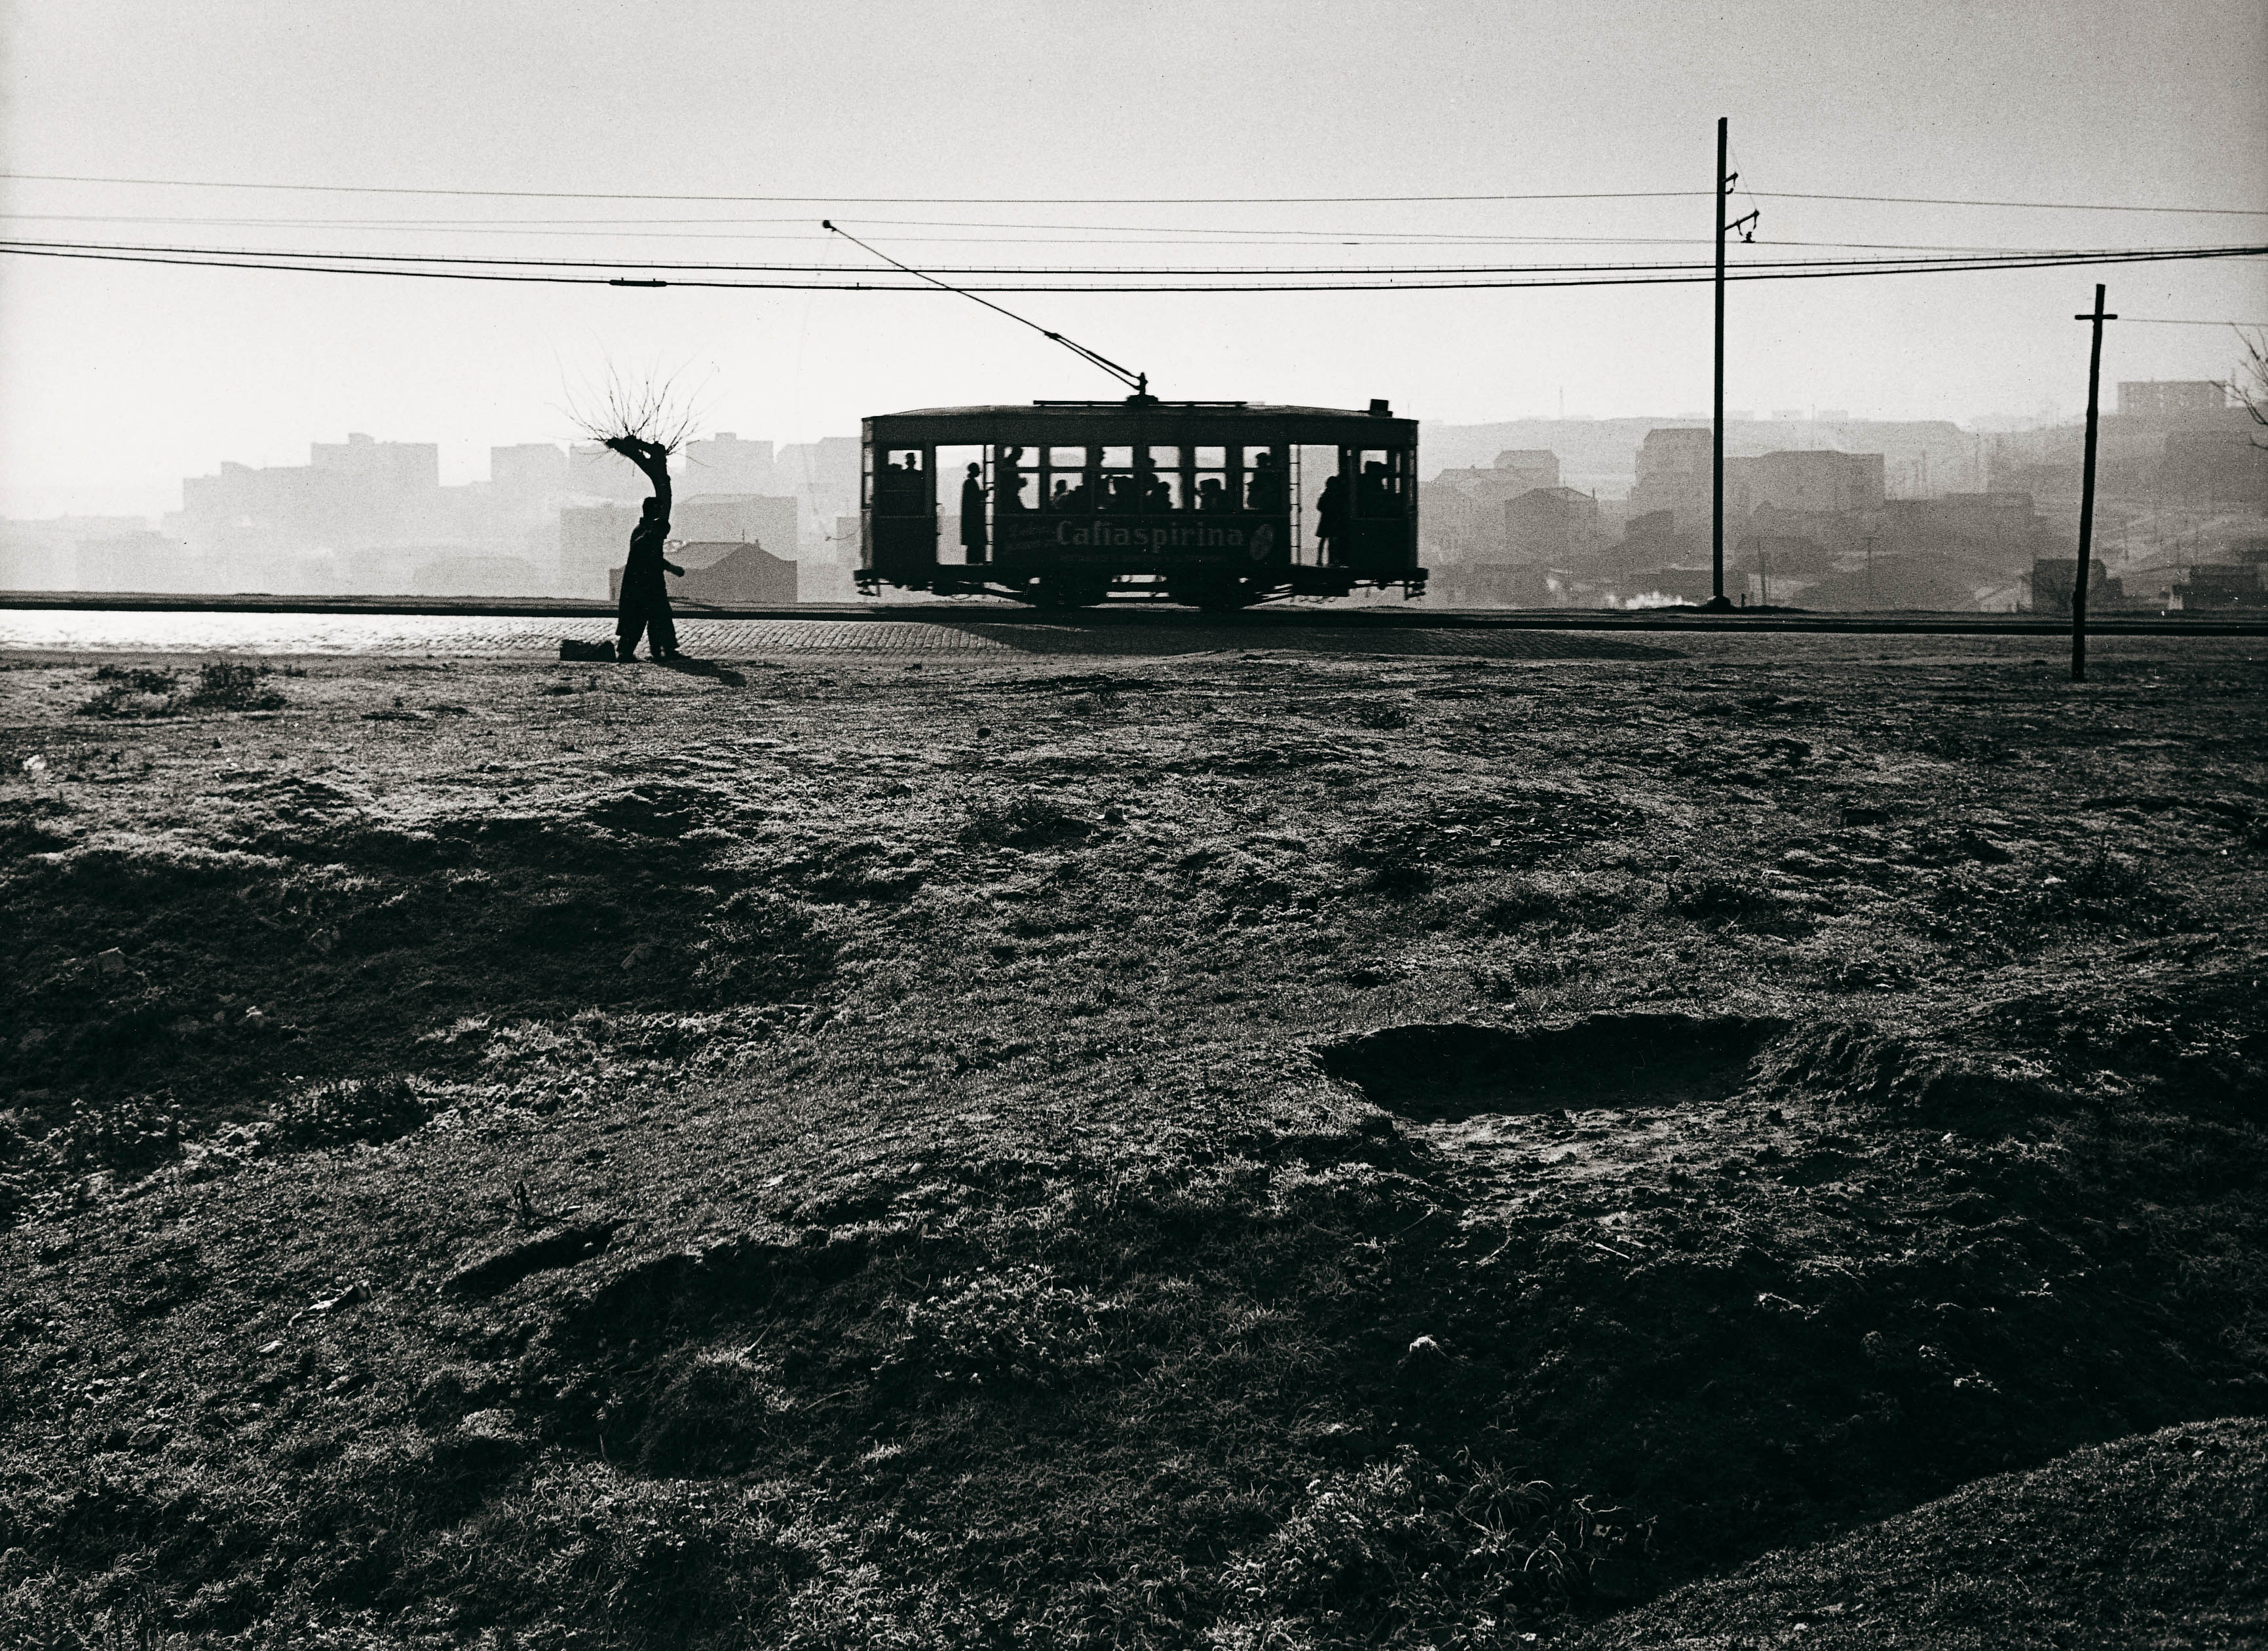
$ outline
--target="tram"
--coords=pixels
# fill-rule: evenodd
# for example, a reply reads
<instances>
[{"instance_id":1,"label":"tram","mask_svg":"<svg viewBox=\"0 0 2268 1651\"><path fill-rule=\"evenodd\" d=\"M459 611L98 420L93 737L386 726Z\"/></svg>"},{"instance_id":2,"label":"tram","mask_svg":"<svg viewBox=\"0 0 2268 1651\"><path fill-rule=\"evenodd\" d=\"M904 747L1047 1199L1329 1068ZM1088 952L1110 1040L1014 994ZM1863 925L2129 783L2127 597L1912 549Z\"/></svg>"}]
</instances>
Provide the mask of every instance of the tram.
<instances>
[{"instance_id":1,"label":"tram","mask_svg":"<svg viewBox=\"0 0 2268 1651\"><path fill-rule=\"evenodd\" d=\"M1418 564L1417 420L1395 417L1382 399L1365 411L1228 402L1168 402L1139 393L1123 400L918 409L863 420L860 591L871 595L887 586L946 595L986 593L1061 609L1145 599L1226 610L1290 596L1345 597L1359 587L1401 587L1408 597L1423 594L1428 572Z\"/></svg>"}]
</instances>

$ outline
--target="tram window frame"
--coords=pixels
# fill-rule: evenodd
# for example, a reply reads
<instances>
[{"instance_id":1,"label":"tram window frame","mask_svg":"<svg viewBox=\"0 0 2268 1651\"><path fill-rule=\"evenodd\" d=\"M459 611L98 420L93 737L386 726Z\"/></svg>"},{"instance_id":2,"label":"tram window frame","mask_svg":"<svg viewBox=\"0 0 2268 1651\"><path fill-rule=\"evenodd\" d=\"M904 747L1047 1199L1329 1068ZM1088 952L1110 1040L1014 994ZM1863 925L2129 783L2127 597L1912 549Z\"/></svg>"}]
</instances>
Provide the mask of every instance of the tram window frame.
<instances>
[{"instance_id":1,"label":"tram window frame","mask_svg":"<svg viewBox=\"0 0 2268 1651\"><path fill-rule=\"evenodd\" d=\"M1353 519L1364 520L1400 520L1408 517L1410 496L1410 457L1408 448L1371 447L1347 449L1351 457L1350 481ZM1365 484L1373 479L1385 483L1384 490L1373 498ZM1377 479L1368 475L1367 467L1374 461L1384 465L1385 474Z\"/></svg>"},{"instance_id":2,"label":"tram window frame","mask_svg":"<svg viewBox=\"0 0 2268 1651\"><path fill-rule=\"evenodd\" d=\"M1246 446L1240 451L1241 464L1237 492L1238 508L1253 514L1290 515L1294 490L1289 444L1277 443ZM1263 454L1273 455L1275 474L1281 490L1281 498L1263 507L1253 504L1251 497L1252 482L1259 472L1258 457Z\"/></svg>"},{"instance_id":3,"label":"tram window frame","mask_svg":"<svg viewBox=\"0 0 2268 1651\"><path fill-rule=\"evenodd\" d=\"M868 507L880 515L901 519L924 519L934 512L935 504L931 486L925 484L894 497L899 490L884 485L885 475L907 475L899 461L909 454L921 460L920 467L910 474L933 483L933 461L929 449L923 446L887 446L877 450L881 462L865 474Z\"/></svg>"},{"instance_id":4,"label":"tram window frame","mask_svg":"<svg viewBox=\"0 0 2268 1651\"><path fill-rule=\"evenodd\" d=\"M1094 483L1092 490L1094 506L1098 512L1115 514L1136 514L1141 511L1146 490L1141 480L1144 472L1136 461L1138 449L1130 444L1103 445L1095 453L1096 461L1092 470ZM1122 477L1125 486L1121 493L1115 485Z\"/></svg>"},{"instance_id":5,"label":"tram window frame","mask_svg":"<svg viewBox=\"0 0 2268 1651\"><path fill-rule=\"evenodd\" d=\"M1049 445L1041 447L1041 496L1038 509L1059 513L1089 513L1093 507L1092 490L1088 485L1093 450L1086 446ZM1068 483L1064 494L1076 501L1067 505L1056 504L1057 480Z\"/></svg>"},{"instance_id":6,"label":"tram window frame","mask_svg":"<svg viewBox=\"0 0 2268 1651\"><path fill-rule=\"evenodd\" d=\"M1024 444L993 444L987 451L991 510L996 519L1002 512L1004 500L1012 498L1015 502L1005 505L1007 514L1031 513L1041 508L1040 501L1044 498L1043 466L1033 461L1031 449ZM1005 484L1005 478L1012 473L1020 479L1018 487L1011 493ZM1003 457L1011 452L1019 455L1012 469Z\"/></svg>"}]
</instances>

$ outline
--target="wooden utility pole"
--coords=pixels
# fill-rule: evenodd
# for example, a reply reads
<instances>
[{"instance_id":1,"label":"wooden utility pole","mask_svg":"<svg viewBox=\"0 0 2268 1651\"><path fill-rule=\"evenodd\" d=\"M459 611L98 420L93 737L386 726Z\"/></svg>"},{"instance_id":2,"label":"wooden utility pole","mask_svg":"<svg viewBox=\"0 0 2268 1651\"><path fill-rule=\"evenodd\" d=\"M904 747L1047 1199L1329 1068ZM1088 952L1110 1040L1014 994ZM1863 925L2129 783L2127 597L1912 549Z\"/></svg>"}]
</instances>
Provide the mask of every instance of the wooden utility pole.
<instances>
[{"instance_id":1,"label":"wooden utility pole","mask_svg":"<svg viewBox=\"0 0 2268 1651\"><path fill-rule=\"evenodd\" d=\"M2092 519L2095 496L2099 411L2099 373L2103 323L2118 318L2104 312L2106 286L2097 284L2093 311L2073 318L2092 323L2092 331L2077 564L2071 604L2073 628L2072 681L2082 683L2086 679L2086 621L2088 592L2091 571Z\"/></svg>"},{"instance_id":2,"label":"wooden utility pole","mask_svg":"<svg viewBox=\"0 0 2268 1651\"><path fill-rule=\"evenodd\" d=\"M1725 260L1728 145L1728 117L1720 117L1718 126L1715 177L1712 191L1715 222L1714 328L1714 368L1712 411L1712 598L1710 607L1719 609L1727 607L1724 579L1724 429L1725 409Z\"/></svg>"}]
</instances>

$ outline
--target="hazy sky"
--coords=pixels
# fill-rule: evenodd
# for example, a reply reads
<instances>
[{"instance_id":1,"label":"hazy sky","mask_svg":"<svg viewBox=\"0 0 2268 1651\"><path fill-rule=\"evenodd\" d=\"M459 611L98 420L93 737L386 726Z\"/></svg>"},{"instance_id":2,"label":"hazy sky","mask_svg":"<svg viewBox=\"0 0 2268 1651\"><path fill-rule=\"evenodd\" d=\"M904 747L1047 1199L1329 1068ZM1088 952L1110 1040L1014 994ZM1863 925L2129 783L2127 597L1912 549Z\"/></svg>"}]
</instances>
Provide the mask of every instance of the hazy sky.
<instances>
[{"instance_id":1,"label":"hazy sky","mask_svg":"<svg viewBox=\"0 0 2268 1651\"><path fill-rule=\"evenodd\" d=\"M2268 8L2258 0L1747 0L1743 3L907 4L303 0L0 0L4 170L16 173L405 188L814 197L805 201L534 200L0 181L11 237L223 247L731 262L862 262L815 222L832 216L901 258L934 263L1543 262L1706 257L1707 194L1668 199L1254 206L932 204L939 197L1400 195L1708 189L1717 116L1729 115L1742 183L1757 190L2268 210ZM220 462L293 463L350 431L442 443L445 481L484 475L489 444L568 438L562 390L606 363L676 368L703 388L707 428L787 440L851 431L861 414L928 405L1115 394L1111 380L1029 332L953 296L563 288L0 258L0 510L173 507L180 478ZM1459 423L1553 413L1682 413L1708 405L1709 288L1309 295L1027 296L1002 301L1151 375L1162 394L1358 406L1387 395L1398 411ZM1734 285L1728 404L1933 418L2080 406L2086 330L2069 319L2106 279L2115 311L2138 317L2268 320L2268 262L2247 262ZM1743 256L1836 256L1837 243L1977 247L2176 246L2268 241L2268 218L1763 199L1762 233ZM2104 378L2225 376L2236 351L2225 328L2115 325Z\"/></svg>"}]
</instances>

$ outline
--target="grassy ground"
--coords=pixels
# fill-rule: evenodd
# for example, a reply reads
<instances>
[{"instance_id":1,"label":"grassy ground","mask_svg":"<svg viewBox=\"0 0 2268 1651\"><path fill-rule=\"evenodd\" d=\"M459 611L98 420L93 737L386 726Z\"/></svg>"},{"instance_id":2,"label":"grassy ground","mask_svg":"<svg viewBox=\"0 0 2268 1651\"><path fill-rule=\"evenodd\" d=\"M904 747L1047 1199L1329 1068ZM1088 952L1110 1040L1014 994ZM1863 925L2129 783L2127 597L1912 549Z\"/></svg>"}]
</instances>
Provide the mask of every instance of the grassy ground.
<instances>
[{"instance_id":1,"label":"grassy ground","mask_svg":"<svg viewBox=\"0 0 2268 1651\"><path fill-rule=\"evenodd\" d=\"M1517 662L1245 652L1153 660L737 661L718 671L335 659L258 671L21 657L0 675L0 985L11 1009L0 1100L0 1640L23 1644L684 1646L1517 1645L1582 1633L1713 1633L1732 1608L1702 1588L1770 1552L1864 1535L1972 1481L2166 1426L2268 1411L2264 675L2257 643L2130 642L2076 690L2017 645L1692 640ZM2259 1632L2257 1574L2160 1611L2169 1646ZM2117 1529L2147 1512L2100 1453L2068 1458L2058 1493Z\"/></svg>"}]
</instances>

